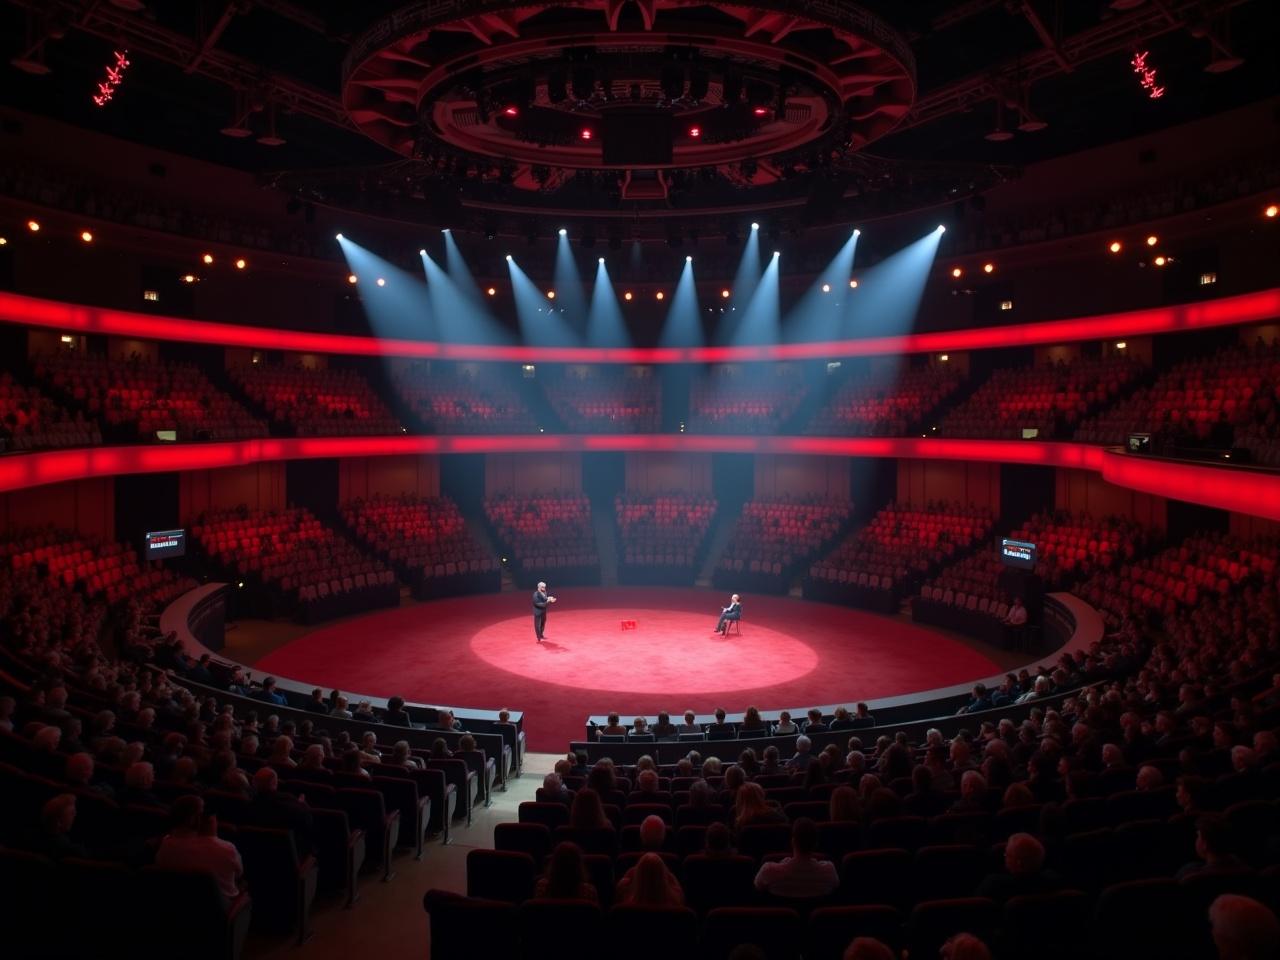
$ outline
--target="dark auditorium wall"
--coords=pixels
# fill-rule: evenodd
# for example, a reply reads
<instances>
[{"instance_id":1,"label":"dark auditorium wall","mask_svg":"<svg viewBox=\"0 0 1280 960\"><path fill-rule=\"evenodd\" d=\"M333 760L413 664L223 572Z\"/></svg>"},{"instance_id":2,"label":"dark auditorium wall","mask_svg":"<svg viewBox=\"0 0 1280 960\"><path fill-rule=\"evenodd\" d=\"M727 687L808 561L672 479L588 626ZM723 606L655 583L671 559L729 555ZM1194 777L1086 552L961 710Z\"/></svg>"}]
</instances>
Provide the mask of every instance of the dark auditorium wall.
<instances>
[{"instance_id":1,"label":"dark auditorium wall","mask_svg":"<svg viewBox=\"0 0 1280 960\"><path fill-rule=\"evenodd\" d=\"M160 356L160 344L156 341L112 337L108 339L107 350L107 355L112 358L120 358L129 359L135 355L144 360L152 362L157 361Z\"/></svg>"},{"instance_id":2,"label":"dark auditorium wall","mask_svg":"<svg viewBox=\"0 0 1280 960\"><path fill-rule=\"evenodd\" d=\"M21 530L51 525L86 535L115 539L115 478L101 478L35 487L0 495L0 530Z\"/></svg>"},{"instance_id":3,"label":"dark auditorium wall","mask_svg":"<svg viewBox=\"0 0 1280 960\"><path fill-rule=\"evenodd\" d=\"M760 455L755 458L754 471L754 496L759 499L777 499L809 497L837 500L850 499L850 462L849 458L813 456Z\"/></svg>"},{"instance_id":4,"label":"dark auditorium wall","mask_svg":"<svg viewBox=\"0 0 1280 960\"><path fill-rule=\"evenodd\" d=\"M579 493L582 489L582 455L575 453L554 453L533 455L511 454L488 454L485 460L485 493L487 497L505 493L529 495L557 492L566 493Z\"/></svg>"},{"instance_id":5,"label":"dark auditorium wall","mask_svg":"<svg viewBox=\"0 0 1280 960\"><path fill-rule=\"evenodd\" d=\"M1113 515L1127 517L1152 530L1161 531L1166 529L1168 522L1167 499L1115 486L1090 471L1059 469L1056 475L1054 504L1057 509L1088 513L1096 518Z\"/></svg>"},{"instance_id":6,"label":"dark auditorium wall","mask_svg":"<svg viewBox=\"0 0 1280 960\"><path fill-rule=\"evenodd\" d=\"M351 458L340 459L338 465L338 498L340 503L359 498L364 499L376 495L395 497L406 495L421 497L434 497L440 494L440 471L439 458L432 456L389 456L387 457Z\"/></svg>"},{"instance_id":7,"label":"dark auditorium wall","mask_svg":"<svg viewBox=\"0 0 1280 960\"><path fill-rule=\"evenodd\" d=\"M1234 536L1248 539L1258 537L1272 538L1280 537L1280 522L1238 513L1231 513L1229 517L1229 532Z\"/></svg>"},{"instance_id":8,"label":"dark auditorium wall","mask_svg":"<svg viewBox=\"0 0 1280 960\"><path fill-rule=\"evenodd\" d=\"M902 459L898 465L897 502L919 507L931 501L959 501L963 506L971 504L998 512L1000 508L1000 465L995 463L972 463L964 461L934 461Z\"/></svg>"},{"instance_id":9,"label":"dark auditorium wall","mask_svg":"<svg viewBox=\"0 0 1280 960\"><path fill-rule=\"evenodd\" d=\"M678 492L702 494L712 492L712 459L710 454L691 454L664 452L630 452L625 455L625 490L630 493L649 495L671 492Z\"/></svg>"},{"instance_id":10,"label":"dark auditorium wall","mask_svg":"<svg viewBox=\"0 0 1280 960\"><path fill-rule=\"evenodd\" d=\"M183 472L179 477L179 518L182 523L188 524L206 510L234 508L243 505L254 510L278 510L286 506L286 464L282 461L213 470Z\"/></svg>"}]
</instances>

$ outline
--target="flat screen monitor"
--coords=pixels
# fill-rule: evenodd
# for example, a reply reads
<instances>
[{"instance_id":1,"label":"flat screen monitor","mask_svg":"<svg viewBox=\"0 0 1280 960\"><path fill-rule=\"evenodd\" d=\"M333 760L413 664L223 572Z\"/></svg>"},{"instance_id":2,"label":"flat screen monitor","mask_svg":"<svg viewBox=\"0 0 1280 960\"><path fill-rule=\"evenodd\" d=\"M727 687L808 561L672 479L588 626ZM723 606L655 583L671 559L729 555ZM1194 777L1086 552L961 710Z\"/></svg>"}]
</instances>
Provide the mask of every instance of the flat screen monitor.
<instances>
[{"instance_id":1,"label":"flat screen monitor","mask_svg":"<svg viewBox=\"0 0 1280 960\"><path fill-rule=\"evenodd\" d=\"M1143 454L1150 452L1151 444L1151 435L1148 433L1131 433L1127 439L1127 449L1129 453Z\"/></svg>"},{"instance_id":2,"label":"flat screen monitor","mask_svg":"<svg viewBox=\"0 0 1280 960\"><path fill-rule=\"evenodd\" d=\"M176 530L154 531L146 533L144 555L149 560L154 560L185 556L185 529Z\"/></svg>"},{"instance_id":3,"label":"flat screen monitor","mask_svg":"<svg viewBox=\"0 0 1280 960\"><path fill-rule=\"evenodd\" d=\"M1036 561L1036 544L1031 542L1003 538L1001 541L1000 556L1004 564L1022 569L1034 569Z\"/></svg>"}]
</instances>

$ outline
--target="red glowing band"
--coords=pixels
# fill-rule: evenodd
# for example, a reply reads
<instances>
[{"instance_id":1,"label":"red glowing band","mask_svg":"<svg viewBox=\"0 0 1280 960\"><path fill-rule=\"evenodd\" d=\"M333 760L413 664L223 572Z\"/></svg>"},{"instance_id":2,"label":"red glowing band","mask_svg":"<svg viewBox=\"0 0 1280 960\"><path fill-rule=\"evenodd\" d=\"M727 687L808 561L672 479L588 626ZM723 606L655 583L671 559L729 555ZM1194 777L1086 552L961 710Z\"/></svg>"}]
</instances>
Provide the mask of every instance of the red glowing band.
<instances>
[{"instance_id":1,"label":"red glowing band","mask_svg":"<svg viewBox=\"0 0 1280 960\"><path fill-rule=\"evenodd\" d=\"M0 293L0 322L56 329L62 332L189 342L219 346L315 353L531 363L605 363L652 364L760 362L971 350L1000 347L1044 345L1190 331L1270 320L1280 316L1280 288L1217 299L1142 310L1005 326L833 341L765 345L676 348L571 348L447 343L285 330L165 317Z\"/></svg>"},{"instance_id":2,"label":"red glowing band","mask_svg":"<svg viewBox=\"0 0 1280 960\"><path fill-rule=\"evenodd\" d=\"M1093 471L1116 486L1280 521L1280 474L1202 464L1146 459L1087 444L917 438L826 438L777 436L629 435L538 435L510 436L408 436L336 438L277 438L206 444L105 447L43 452L0 458L0 492L61 482L126 474L224 468L271 461L312 458L465 453L648 452L780 454L954 460L1024 464Z\"/></svg>"}]
</instances>

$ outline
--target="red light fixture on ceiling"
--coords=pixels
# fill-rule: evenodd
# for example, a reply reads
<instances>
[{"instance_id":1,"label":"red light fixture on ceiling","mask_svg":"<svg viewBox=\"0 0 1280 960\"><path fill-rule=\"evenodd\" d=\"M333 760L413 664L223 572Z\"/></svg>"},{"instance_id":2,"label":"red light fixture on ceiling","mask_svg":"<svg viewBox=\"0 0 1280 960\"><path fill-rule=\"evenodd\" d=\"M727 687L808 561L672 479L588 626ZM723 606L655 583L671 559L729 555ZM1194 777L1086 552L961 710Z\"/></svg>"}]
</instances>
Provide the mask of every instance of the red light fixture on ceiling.
<instances>
[{"instance_id":1,"label":"red light fixture on ceiling","mask_svg":"<svg viewBox=\"0 0 1280 960\"><path fill-rule=\"evenodd\" d=\"M580 132L580 139L586 141L590 141L593 136L592 130L588 127L583 127Z\"/></svg>"},{"instance_id":2,"label":"red light fixture on ceiling","mask_svg":"<svg viewBox=\"0 0 1280 960\"><path fill-rule=\"evenodd\" d=\"M722 299L728 299L731 294L731 290L727 289L722 289L721 294Z\"/></svg>"},{"instance_id":3,"label":"red light fixture on ceiling","mask_svg":"<svg viewBox=\"0 0 1280 960\"><path fill-rule=\"evenodd\" d=\"M1167 262L1167 258L1163 255L1157 255L1153 261L1154 265L1158 267L1163 267Z\"/></svg>"},{"instance_id":4,"label":"red light fixture on ceiling","mask_svg":"<svg viewBox=\"0 0 1280 960\"><path fill-rule=\"evenodd\" d=\"M656 292L655 297L657 300L661 301L665 299L665 295L663 291L660 290Z\"/></svg>"},{"instance_id":5,"label":"red light fixture on ceiling","mask_svg":"<svg viewBox=\"0 0 1280 960\"><path fill-rule=\"evenodd\" d=\"M234 265L237 269L242 270L247 267L247 261L243 258L239 258L234 261Z\"/></svg>"},{"instance_id":6,"label":"red light fixture on ceiling","mask_svg":"<svg viewBox=\"0 0 1280 960\"><path fill-rule=\"evenodd\" d=\"M37 232L42 228L39 222L33 219L27 221L27 226L30 232Z\"/></svg>"},{"instance_id":7,"label":"red light fixture on ceiling","mask_svg":"<svg viewBox=\"0 0 1280 960\"><path fill-rule=\"evenodd\" d=\"M1122 249L1121 241L1115 240L1109 244L1108 250L1113 254L1119 253Z\"/></svg>"},{"instance_id":8,"label":"red light fixture on ceiling","mask_svg":"<svg viewBox=\"0 0 1280 960\"><path fill-rule=\"evenodd\" d=\"M1154 235L1149 235L1146 239L1146 244L1149 246L1154 246L1158 243L1159 237L1153 234Z\"/></svg>"},{"instance_id":9,"label":"red light fixture on ceiling","mask_svg":"<svg viewBox=\"0 0 1280 960\"><path fill-rule=\"evenodd\" d=\"M964 270L959 266L952 267L951 274L952 278L957 279L962 278Z\"/></svg>"},{"instance_id":10,"label":"red light fixture on ceiling","mask_svg":"<svg viewBox=\"0 0 1280 960\"><path fill-rule=\"evenodd\" d=\"M984 263L982 268L984 273L989 274L993 273L995 268L994 263L990 262Z\"/></svg>"},{"instance_id":11,"label":"red light fixture on ceiling","mask_svg":"<svg viewBox=\"0 0 1280 960\"><path fill-rule=\"evenodd\" d=\"M91 243L94 238L93 233L87 230L85 230L80 233L80 238L83 242L87 243Z\"/></svg>"},{"instance_id":12,"label":"red light fixture on ceiling","mask_svg":"<svg viewBox=\"0 0 1280 960\"><path fill-rule=\"evenodd\" d=\"M758 106L753 109L753 114L758 117L766 116L768 112L767 108L760 106Z\"/></svg>"},{"instance_id":13,"label":"red light fixture on ceiling","mask_svg":"<svg viewBox=\"0 0 1280 960\"><path fill-rule=\"evenodd\" d=\"M510 105L505 108L503 112L506 116L512 117L516 117L518 114L518 109L515 105Z\"/></svg>"},{"instance_id":14,"label":"red light fixture on ceiling","mask_svg":"<svg viewBox=\"0 0 1280 960\"><path fill-rule=\"evenodd\" d=\"M1264 210L1264 217L1273 219L1276 218L1279 213L1280 215L1280 207L1276 204L1269 204Z\"/></svg>"},{"instance_id":15,"label":"red light fixture on ceiling","mask_svg":"<svg viewBox=\"0 0 1280 960\"><path fill-rule=\"evenodd\" d=\"M212 265L214 262L214 256L210 253L204 253L201 258L202 262L206 265Z\"/></svg>"},{"instance_id":16,"label":"red light fixture on ceiling","mask_svg":"<svg viewBox=\"0 0 1280 960\"><path fill-rule=\"evenodd\" d=\"M692 138L699 138L701 135L701 130L699 126L693 126L689 128L689 136Z\"/></svg>"},{"instance_id":17,"label":"red light fixture on ceiling","mask_svg":"<svg viewBox=\"0 0 1280 960\"><path fill-rule=\"evenodd\" d=\"M625 291L624 294L624 300L629 301L633 300L633 295L631 291Z\"/></svg>"}]
</instances>

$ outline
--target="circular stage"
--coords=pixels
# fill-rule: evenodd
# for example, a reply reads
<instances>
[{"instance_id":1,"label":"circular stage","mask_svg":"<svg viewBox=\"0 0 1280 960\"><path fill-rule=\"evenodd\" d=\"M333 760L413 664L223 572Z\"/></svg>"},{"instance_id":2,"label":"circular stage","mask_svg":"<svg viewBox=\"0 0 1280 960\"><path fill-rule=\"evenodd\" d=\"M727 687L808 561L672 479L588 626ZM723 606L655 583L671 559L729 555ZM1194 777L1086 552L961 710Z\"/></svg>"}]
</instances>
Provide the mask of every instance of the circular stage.
<instances>
[{"instance_id":1,"label":"circular stage","mask_svg":"<svg viewBox=\"0 0 1280 960\"><path fill-rule=\"evenodd\" d=\"M650 587L556 589L559 602L550 608L544 644L534 641L530 597L525 591L441 600L377 613L314 630L261 658L254 669L325 687L385 696L399 695L416 702L494 709L506 706L523 711L530 750L558 752L583 735L586 716L617 711L627 720L639 714L652 720L658 711L709 713L720 705L735 713L753 704L766 711L895 696L983 678L1001 672L1000 665L959 640L929 628L848 608L781 597L745 596L741 634L722 638L713 632L719 609L728 601L721 591ZM621 630L622 620L635 620L635 629Z\"/></svg>"}]
</instances>

